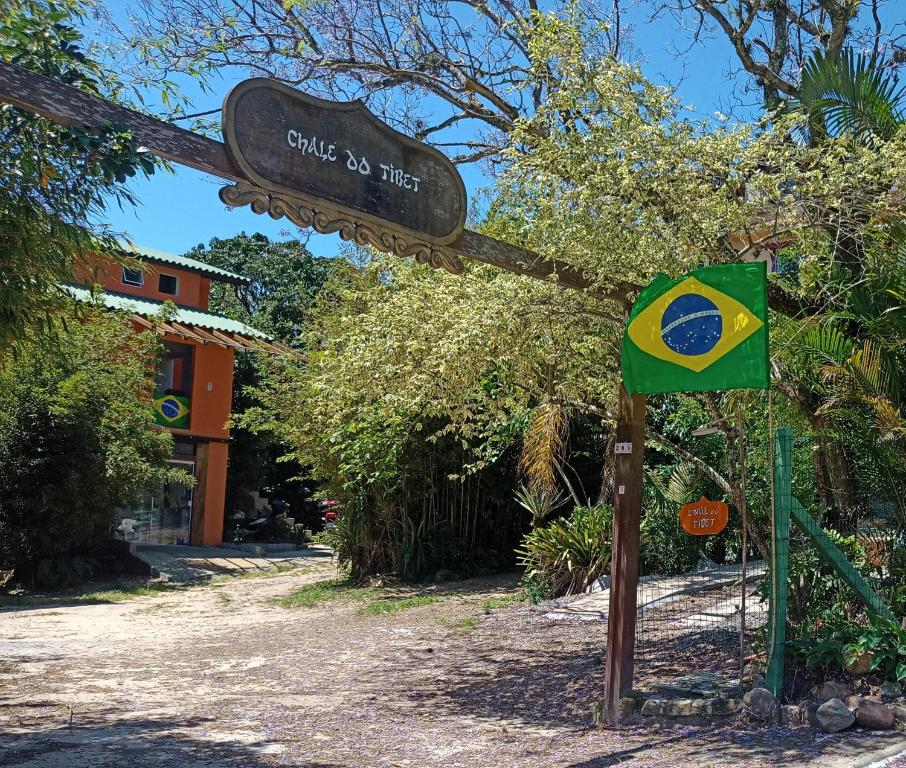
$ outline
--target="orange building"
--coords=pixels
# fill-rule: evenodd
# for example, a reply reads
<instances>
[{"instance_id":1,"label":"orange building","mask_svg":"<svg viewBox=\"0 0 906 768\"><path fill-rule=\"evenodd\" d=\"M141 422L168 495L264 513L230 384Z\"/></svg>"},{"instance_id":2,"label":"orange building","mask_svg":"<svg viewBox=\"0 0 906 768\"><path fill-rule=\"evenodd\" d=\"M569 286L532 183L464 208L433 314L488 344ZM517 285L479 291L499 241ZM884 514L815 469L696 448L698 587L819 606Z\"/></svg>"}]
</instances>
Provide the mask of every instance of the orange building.
<instances>
[{"instance_id":1,"label":"orange building","mask_svg":"<svg viewBox=\"0 0 906 768\"><path fill-rule=\"evenodd\" d=\"M229 435L227 424L231 410L234 353L238 348L277 353L287 350L246 324L207 311L211 280L248 285L246 278L192 259L129 245L123 248L135 261L134 268L101 258L92 272L75 275L79 286L96 285L103 289L100 296L108 308L129 311L137 330L153 329L162 336L165 350L155 383L155 428L167 429L174 435L174 451L171 463L188 471L196 480L194 488L173 484L146 494L139 506L119 510L118 536L137 543L162 544L220 545L223 539ZM77 299L87 300L90 295L87 287L70 287ZM176 307L163 321L160 316L167 300Z\"/></svg>"}]
</instances>

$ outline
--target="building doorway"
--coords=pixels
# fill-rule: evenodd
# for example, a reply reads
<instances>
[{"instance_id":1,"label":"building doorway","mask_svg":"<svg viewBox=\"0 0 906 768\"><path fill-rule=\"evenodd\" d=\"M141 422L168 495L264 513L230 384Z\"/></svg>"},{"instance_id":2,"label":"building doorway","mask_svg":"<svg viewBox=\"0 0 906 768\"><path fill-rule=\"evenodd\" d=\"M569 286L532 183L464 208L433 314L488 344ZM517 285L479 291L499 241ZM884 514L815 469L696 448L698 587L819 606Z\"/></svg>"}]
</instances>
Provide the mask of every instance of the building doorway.
<instances>
[{"instance_id":1,"label":"building doorway","mask_svg":"<svg viewBox=\"0 0 906 768\"><path fill-rule=\"evenodd\" d=\"M167 483L153 493L145 493L138 506L119 510L116 533L119 538L139 544L175 544L188 545L190 541L193 489L181 483ZM169 464L184 470L194 476L195 466L194 461L178 460L170 460Z\"/></svg>"}]
</instances>

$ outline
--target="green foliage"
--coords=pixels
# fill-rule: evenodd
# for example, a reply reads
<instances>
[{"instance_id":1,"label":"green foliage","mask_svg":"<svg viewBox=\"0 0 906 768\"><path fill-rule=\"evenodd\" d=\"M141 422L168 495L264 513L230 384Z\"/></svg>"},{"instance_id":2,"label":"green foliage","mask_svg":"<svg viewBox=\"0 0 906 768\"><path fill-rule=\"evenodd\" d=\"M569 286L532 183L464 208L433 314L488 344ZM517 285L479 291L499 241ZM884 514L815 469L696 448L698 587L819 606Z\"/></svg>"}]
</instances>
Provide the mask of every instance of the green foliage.
<instances>
[{"instance_id":1,"label":"green foliage","mask_svg":"<svg viewBox=\"0 0 906 768\"><path fill-rule=\"evenodd\" d=\"M799 101L793 105L807 114L812 142L820 142L830 137L848 136L860 143L870 145L889 139L895 134L903 120L903 114L900 108L906 89L899 85L895 76L877 64L871 56L847 48L836 56L816 49L803 66Z\"/></svg>"},{"instance_id":2,"label":"green foliage","mask_svg":"<svg viewBox=\"0 0 906 768\"><path fill-rule=\"evenodd\" d=\"M321 580L295 589L290 595L275 601L279 606L287 608L296 608L300 607L307 608L315 607L325 602L354 596L356 592L354 585L346 579Z\"/></svg>"},{"instance_id":3,"label":"green foliage","mask_svg":"<svg viewBox=\"0 0 906 768\"><path fill-rule=\"evenodd\" d=\"M789 565L789 596L788 607L789 621L796 627L809 628L830 610L842 618L854 620L861 615L861 605L855 600L845 582L824 560L816 548L806 539L795 535L791 539ZM865 548L855 536L844 536L832 530L826 530L827 534L854 566L861 571L865 570Z\"/></svg>"},{"instance_id":4,"label":"green foliage","mask_svg":"<svg viewBox=\"0 0 906 768\"><path fill-rule=\"evenodd\" d=\"M846 664L844 648L853 641L860 627L851 620L841 616L833 610L825 610L817 617L814 624L806 627L797 637L789 640L787 645L797 659L801 660L809 668L843 668Z\"/></svg>"},{"instance_id":5,"label":"green foliage","mask_svg":"<svg viewBox=\"0 0 906 768\"><path fill-rule=\"evenodd\" d=\"M435 603L443 599L443 597L438 595L419 595L410 597L386 597L369 603L362 608L361 613L365 615L384 615L397 613L412 608L421 607Z\"/></svg>"},{"instance_id":6,"label":"green foliage","mask_svg":"<svg viewBox=\"0 0 906 768\"><path fill-rule=\"evenodd\" d=\"M547 585L547 597L581 592L597 578L604 573L609 565L611 550L612 509L602 506L574 508L568 517L556 520L543 527L536 528L526 534L517 553L526 570L530 586L525 587L530 600L542 584Z\"/></svg>"},{"instance_id":7,"label":"green foliage","mask_svg":"<svg viewBox=\"0 0 906 768\"><path fill-rule=\"evenodd\" d=\"M211 284L210 309L250 325L291 346L299 345L307 317L317 294L335 264L333 260L314 257L300 241L273 242L259 232L249 235L242 233L229 239L213 238L207 245L199 244L184 255L247 277L251 282L248 286L217 282ZM273 431L246 429L243 415L262 406L257 390L263 381L263 364L259 353L239 352L236 356L233 384L233 411L237 422L232 431L226 507L228 511L249 511L253 508L252 491L289 502L292 517L299 523L314 528L320 523L307 501L311 483L306 483L304 468L295 461L279 461L289 450Z\"/></svg>"},{"instance_id":8,"label":"green foliage","mask_svg":"<svg viewBox=\"0 0 906 768\"><path fill-rule=\"evenodd\" d=\"M479 474L522 449L532 480L566 485L575 445L565 423L593 419L599 435L612 436L623 307L619 301L659 271L675 275L700 264L738 261L784 241L786 262L798 261L777 286L782 312L771 319L777 380L775 413L810 441L797 449L795 492L812 511L834 506L842 529L872 487L899 494L903 476L895 461L903 435L894 377L877 373L903 370L902 295L895 265L894 225L906 218L905 198L887 193L906 178L906 133L869 145L831 137L819 146L790 142L790 133L805 121L800 113L757 124L693 121L673 91L648 82L638 68L603 53L586 20L572 8L567 13L533 13L528 48L535 78L558 84L510 128L483 232L575 266L614 301L602 300L471 264L459 277L381 256L338 270L319 297L305 342L304 365L277 367L268 382L262 421L292 447L292 455L350 509L348 554L355 567L426 571L433 545L413 544L426 539L457 542L456 553L469 552L485 527L483 508L464 523L446 500L435 506L443 476L468 476L485 488ZM741 500L740 436L732 428L702 440L691 435L697 426L735 414L737 403L726 398L678 396L651 400L647 469L667 490L727 499L737 511ZM650 568L676 571L693 565L701 546L712 559L729 560L739 556L738 532L699 542L679 533L675 508L647 506ZM746 460L751 538L763 554L769 513L767 397L754 393L741 399L751 449ZM832 323L852 345L843 359L824 359L807 338L815 307L822 309L814 324ZM611 494L610 449L601 444L595 458L601 499ZM441 440L444 461L423 460Z\"/></svg>"},{"instance_id":9,"label":"green foliage","mask_svg":"<svg viewBox=\"0 0 906 768\"><path fill-rule=\"evenodd\" d=\"M906 680L906 631L896 622L881 616L871 616L867 627L863 628L856 638L845 647L846 659L848 664L866 653L871 655L870 669L882 672L888 680Z\"/></svg>"},{"instance_id":10,"label":"green foliage","mask_svg":"<svg viewBox=\"0 0 906 768\"><path fill-rule=\"evenodd\" d=\"M207 245L199 244L183 255L241 275L252 281L249 285L236 285L220 282L211 283L210 310L250 324L289 345L297 344L304 328L305 321L319 291L335 264L334 260L313 256L304 244L298 241L273 242L260 232L249 235L243 233L227 239L213 238Z\"/></svg>"},{"instance_id":11,"label":"green foliage","mask_svg":"<svg viewBox=\"0 0 906 768\"><path fill-rule=\"evenodd\" d=\"M529 512L531 517L530 522L532 528L538 527L556 511L567 503L567 499L561 493L544 490L535 491L522 484L515 492L515 499L522 508Z\"/></svg>"},{"instance_id":12,"label":"green foliage","mask_svg":"<svg viewBox=\"0 0 906 768\"><path fill-rule=\"evenodd\" d=\"M791 648L810 668L821 667L835 667L843 669L867 653L871 656L870 669L882 673L887 680L898 681L906 680L906 631L896 622L874 614L862 622L852 621L831 610L822 612L815 624L789 643Z\"/></svg>"},{"instance_id":13,"label":"green foliage","mask_svg":"<svg viewBox=\"0 0 906 768\"><path fill-rule=\"evenodd\" d=\"M413 608L429 605L445 599L446 595L435 595L417 594L405 596L389 593L382 589L367 587L356 587L350 580L335 579L315 582L296 589L289 595L274 602L284 608L313 608L328 602L344 599L364 603L359 610L361 615L374 616L392 614Z\"/></svg>"},{"instance_id":14,"label":"green foliage","mask_svg":"<svg viewBox=\"0 0 906 768\"><path fill-rule=\"evenodd\" d=\"M71 315L59 315L55 339L39 335L20 341L18 356L0 358L0 568L13 569L16 580L32 585L57 586L86 576L90 564L80 559L108 536L116 507L135 501L141 492L170 480L189 481L184 473L167 467L173 440L167 432L148 429L152 419L150 400L158 341L153 334L136 334L129 320L91 309L81 323Z\"/></svg>"},{"instance_id":15,"label":"green foliage","mask_svg":"<svg viewBox=\"0 0 906 768\"><path fill-rule=\"evenodd\" d=\"M536 605L547 599L553 592L551 583L540 571L534 570L526 570L523 575L521 582L521 586L523 598L532 604Z\"/></svg>"},{"instance_id":16,"label":"green foliage","mask_svg":"<svg viewBox=\"0 0 906 768\"><path fill-rule=\"evenodd\" d=\"M50 330L52 313L61 300L60 283L70 281L75 267L89 267L89 251L101 249L115 254L115 243L106 230L95 225L110 202L129 203L133 200L124 183L136 174L151 175L158 161L140 150L129 132L113 125L92 131L61 125L5 105L0 106L0 264L0 349L6 349L37 323ZM90 4L84 0L11 0L0 11L0 59L66 83L90 94L119 100L119 88L115 77L82 49L83 36L75 26Z\"/></svg>"}]
</instances>

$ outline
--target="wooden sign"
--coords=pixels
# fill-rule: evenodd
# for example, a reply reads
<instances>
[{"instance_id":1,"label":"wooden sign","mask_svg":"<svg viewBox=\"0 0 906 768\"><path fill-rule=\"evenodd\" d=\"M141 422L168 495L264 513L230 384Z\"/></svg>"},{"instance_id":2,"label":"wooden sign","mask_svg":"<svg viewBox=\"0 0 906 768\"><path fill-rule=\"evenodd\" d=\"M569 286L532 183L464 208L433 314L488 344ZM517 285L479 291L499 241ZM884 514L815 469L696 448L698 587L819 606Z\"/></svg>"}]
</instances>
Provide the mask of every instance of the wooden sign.
<instances>
[{"instance_id":1,"label":"wooden sign","mask_svg":"<svg viewBox=\"0 0 906 768\"><path fill-rule=\"evenodd\" d=\"M728 523L728 505L718 501L711 501L702 496L698 501L683 506L680 510L680 521L683 528L687 533L694 535L710 535L719 533L725 529Z\"/></svg>"},{"instance_id":2,"label":"wooden sign","mask_svg":"<svg viewBox=\"0 0 906 768\"><path fill-rule=\"evenodd\" d=\"M464 231L466 211L465 187L455 166L439 151L398 133L373 115L361 101L335 102L313 97L274 80L255 78L241 82L228 93L223 106L223 133L230 156L251 182L267 190L327 203L330 210L439 245L450 244Z\"/></svg>"}]
</instances>

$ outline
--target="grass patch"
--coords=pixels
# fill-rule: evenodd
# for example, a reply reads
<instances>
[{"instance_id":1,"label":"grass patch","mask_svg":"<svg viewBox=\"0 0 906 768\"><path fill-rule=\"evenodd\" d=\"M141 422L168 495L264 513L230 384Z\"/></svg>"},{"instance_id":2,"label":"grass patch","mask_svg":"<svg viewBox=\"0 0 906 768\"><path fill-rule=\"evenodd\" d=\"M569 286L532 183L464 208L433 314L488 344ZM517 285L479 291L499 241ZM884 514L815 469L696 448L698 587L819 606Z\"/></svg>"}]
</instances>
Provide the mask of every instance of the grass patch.
<instances>
[{"instance_id":1,"label":"grass patch","mask_svg":"<svg viewBox=\"0 0 906 768\"><path fill-rule=\"evenodd\" d=\"M454 635L466 634L474 630L478 625L478 619L475 617L465 617L454 621L444 618L438 620L438 624L451 630Z\"/></svg>"},{"instance_id":2,"label":"grass patch","mask_svg":"<svg viewBox=\"0 0 906 768\"><path fill-rule=\"evenodd\" d=\"M188 585L183 585L166 582L153 581L143 582L121 584L110 589L94 590L68 590L53 594L15 593L0 595L0 609L11 609L44 606L48 607L87 604L117 603L143 597L158 596L165 593L186 589Z\"/></svg>"},{"instance_id":3,"label":"grass patch","mask_svg":"<svg viewBox=\"0 0 906 768\"><path fill-rule=\"evenodd\" d=\"M502 608L522 600L521 595L508 595L506 596L502 596L490 598L483 601L482 600L481 607L484 613L488 614L497 609Z\"/></svg>"},{"instance_id":4,"label":"grass patch","mask_svg":"<svg viewBox=\"0 0 906 768\"><path fill-rule=\"evenodd\" d=\"M373 596L375 590L369 589L356 589L347 579L333 579L310 583L298 588L289 595L272 601L284 608L295 608L299 607L310 608L332 600L347 598L361 598Z\"/></svg>"},{"instance_id":5,"label":"grass patch","mask_svg":"<svg viewBox=\"0 0 906 768\"><path fill-rule=\"evenodd\" d=\"M422 595L402 596L390 594L379 588L369 587L355 587L348 579L330 579L311 583L298 588L286 597L273 599L270 601L284 608L311 608L334 600L345 599L365 603L358 612L362 615L371 616L393 614L412 608L428 605L446 599L444 595Z\"/></svg>"},{"instance_id":6,"label":"grass patch","mask_svg":"<svg viewBox=\"0 0 906 768\"><path fill-rule=\"evenodd\" d=\"M428 605L440 601L442 597L434 595L422 595L410 597L400 598L384 597L369 603L361 609L360 613L364 615L383 615L396 613L408 609Z\"/></svg>"},{"instance_id":7,"label":"grass patch","mask_svg":"<svg viewBox=\"0 0 906 768\"><path fill-rule=\"evenodd\" d=\"M178 591L186 588L185 586L168 582L150 582L129 587L124 587L94 592L83 593L72 598L78 602L97 603L118 603L142 597L158 596L162 594Z\"/></svg>"},{"instance_id":8,"label":"grass patch","mask_svg":"<svg viewBox=\"0 0 906 768\"><path fill-rule=\"evenodd\" d=\"M227 594L221 591L218 591L214 593L219 602L223 605L227 605L232 602L232 598Z\"/></svg>"}]
</instances>

